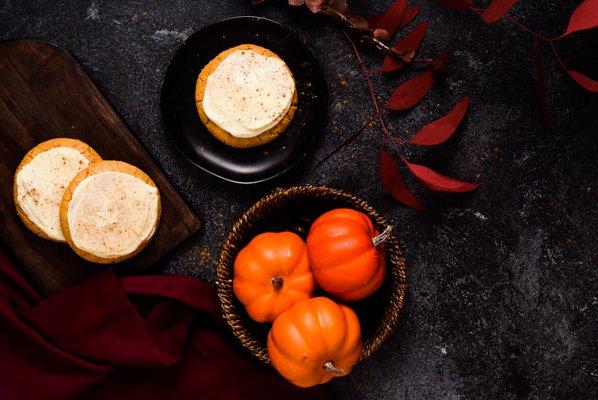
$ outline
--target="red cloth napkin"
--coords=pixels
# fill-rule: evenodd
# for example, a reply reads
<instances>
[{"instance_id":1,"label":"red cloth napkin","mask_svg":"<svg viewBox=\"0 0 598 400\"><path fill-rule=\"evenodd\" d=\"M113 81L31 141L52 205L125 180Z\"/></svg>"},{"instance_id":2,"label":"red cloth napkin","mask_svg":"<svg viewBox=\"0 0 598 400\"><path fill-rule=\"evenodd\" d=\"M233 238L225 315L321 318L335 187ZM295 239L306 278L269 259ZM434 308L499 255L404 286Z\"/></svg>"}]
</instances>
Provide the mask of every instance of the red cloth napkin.
<instances>
[{"instance_id":1,"label":"red cloth napkin","mask_svg":"<svg viewBox=\"0 0 598 400\"><path fill-rule=\"evenodd\" d=\"M207 283L185 276L145 276L119 278L109 269L55 295L44 298L0 247L0 399L138 399L327 399L331 397L324 388L301 389L291 385L269 368L251 360L236 344L234 339L220 321L214 291Z\"/></svg>"}]
</instances>

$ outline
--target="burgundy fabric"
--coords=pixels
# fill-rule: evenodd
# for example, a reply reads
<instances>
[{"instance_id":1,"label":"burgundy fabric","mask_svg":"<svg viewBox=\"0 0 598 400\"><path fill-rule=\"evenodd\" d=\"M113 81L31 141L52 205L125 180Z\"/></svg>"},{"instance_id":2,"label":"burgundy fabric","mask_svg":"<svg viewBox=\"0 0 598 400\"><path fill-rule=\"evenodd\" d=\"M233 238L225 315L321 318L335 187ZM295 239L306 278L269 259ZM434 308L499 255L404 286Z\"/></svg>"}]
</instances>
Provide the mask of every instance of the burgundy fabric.
<instances>
[{"instance_id":1,"label":"burgundy fabric","mask_svg":"<svg viewBox=\"0 0 598 400\"><path fill-rule=\"evenodd\" d=\"M167 399L328 399L331 395L323 388L304 390L291 385L269 368L253 360L240 348L219 319L214 292L209 285L192 277L180 276L144 276L119 278L109 269L46 299L0 247L0 399L18 399Z\"/></svg>"}]
</instances>

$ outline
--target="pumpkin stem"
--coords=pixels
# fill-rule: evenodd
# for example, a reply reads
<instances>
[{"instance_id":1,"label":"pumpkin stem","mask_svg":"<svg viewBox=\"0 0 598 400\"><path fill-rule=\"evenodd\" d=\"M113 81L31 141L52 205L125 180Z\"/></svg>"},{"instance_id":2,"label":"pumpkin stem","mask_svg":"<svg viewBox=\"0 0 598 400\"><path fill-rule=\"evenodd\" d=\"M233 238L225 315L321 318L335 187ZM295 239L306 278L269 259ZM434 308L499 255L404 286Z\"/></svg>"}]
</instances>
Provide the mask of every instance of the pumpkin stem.
<instances>
[{"instance_id":1,"label":"pumpkin stem","mask_svg":"<svg viewBox=\"0 0 598 400\"><path fill-rule=\"evenodd\" d=\"M283 286L284 281L282 277L278 276L271 279L271 281L272 285L275 290L276 291L280 290Z\"/></svg>"},{"instance_id":2,"label":"pumpkin stem","mask_svg":"<svg viewBox=\"0 0 598 400\"><path fill-rule=\"evenodd\" d=\"M383 232L373 238L372 241L375 247L376 247L383 243L390 237L392 229L392 225L388 225L384 230Z\"/></svg>"},{"instance_id":3,"label":"pumpkin stem","mask_svg":"<svg viewBox=\"0 0 598 400\"><path fill-rule=\"evenodd\" d=\"M328 362L324 363L323 368L328 371L342 376L346 374L345 373L342 369L336 367L332 361L326 361Z\"/></svg>"}]
</instances>

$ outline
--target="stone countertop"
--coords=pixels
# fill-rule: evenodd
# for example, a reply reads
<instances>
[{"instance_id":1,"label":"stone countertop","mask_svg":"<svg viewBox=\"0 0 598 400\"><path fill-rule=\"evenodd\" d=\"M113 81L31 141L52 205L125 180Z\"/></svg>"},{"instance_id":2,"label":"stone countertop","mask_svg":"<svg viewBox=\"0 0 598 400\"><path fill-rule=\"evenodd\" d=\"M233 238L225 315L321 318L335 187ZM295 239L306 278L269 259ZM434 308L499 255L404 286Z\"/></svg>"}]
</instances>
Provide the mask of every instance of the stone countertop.
<instances>
[{"instance_id":1,"label":"stone countertop","mask_svg":"<svg viewBox=\"0 0 598 400\"><path fill-rule=\"evenodd\" d=\"M46 1L0 0L0 38L46 38L70 50L204 222L203 231L178 248L167 263L166 272L188 274L212 281L218 247L237 215L275 186L310 182L345 189L365 198L395 223L407 256L410 285L405 309L395 334L373 358L359 365L350 376L330 385L340 399L586 399L598 397L596 346L598 290L598 229L598 95L581 90L560 69L547 48L543 48L549 106L556 128L544 128L535 91L532 43L528 35L505 22L487 26L474 13L449 10L429 1L411 1L422 6L421 16L432 24L420 55L433 56L444 49L453 55L446 82L437 87L412 111L386 115L392 132L408 136L421 126L448 111L465 93L472 96L469 114L455 138L440 148L404 150L410 159L430 165L450 176L479 182L482 188L470 195L445 195L416 188L431 210L420 213L399 205L382 190L377 175L378 128L369 129L362 137L315 171L312 166L373 114L366 84L348 47L334 27L302 10L292 10L279 0L253 8L248 0L211 1ZM327 78L330 95L328 119L323 138L309 161L278 182L253 186L238 186L222 182L191 166L168 141L160 125L159 92L167 64L184 39L200 27L228 17L248 14L264 16L281 22L297 33L312 49ZM522 2L511 12L536 29L554 37L563 31L574 4L555 1ZM596 78L598 74L594 56L598 36L592 31L558 43L566 61ZM383 100L403 77L387 78L373 72L375 87ZM367 14L382 10L384 2L349 1L355 11ZM364 50L367 65L375 71L382 59L376 52Z\"/></svg>"}]
</instances>

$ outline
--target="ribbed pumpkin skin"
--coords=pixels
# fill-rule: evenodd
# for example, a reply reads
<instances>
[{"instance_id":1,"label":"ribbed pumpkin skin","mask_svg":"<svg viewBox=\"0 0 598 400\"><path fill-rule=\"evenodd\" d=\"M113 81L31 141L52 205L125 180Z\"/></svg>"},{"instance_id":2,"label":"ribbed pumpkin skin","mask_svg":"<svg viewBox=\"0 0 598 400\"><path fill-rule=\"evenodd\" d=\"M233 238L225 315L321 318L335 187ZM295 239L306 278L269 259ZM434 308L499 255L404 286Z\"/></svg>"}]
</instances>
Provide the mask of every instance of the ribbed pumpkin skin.
<instances>
[{"instance_id":1,"label":"ribbed pumpkin skin","mask_svg":"<svg viewBox=\"0 0 598 400\"><path fill-rule=\"evenodd\" d=\"M339 208L328 212L316 219L312 225L307 240L307 244L310 262L315 279L323 290L344 301L354 301L362 299L374 293L381 285L385 276L385 258L382 249L374 246L372 240L378 233L368 216L355 210L343 208Z\"/></svg>"},{"instance_id":2,"label":"ribbed pumpkin skin","mask_svg":"<svg viewBox=\"0 0 598 400\"><path fill-rule=\"evenodd\" d=\"M257 322L272 322L280 314L288 309L298 301L309 299L315 287L315 283L309 263L305 242L297 235L291 232L283 232L277 233L269 232L258 235L245 247L240 251L235 260L234 266L233 289L236 296L244 305L249 316ZM282 278L282 285L278 290L273 283L273 278Z\"/></svg>"},{"instance_id":3,"label":"ribbed pumpkin skin","mask_svg":"<svg viewBox=\"0 0 598 400\"><path fill-rule=\"evenodd\" d=\"M292 383L301 387L309 387L327 382L333 378L341 375L329 371L324 368L325 363L332 362L336 368L341 369L345 375L349 373L362 354L361 332L359 322L355 313L347 306L338 304L326 297L316 297L298 303L282 314L276 319L269 333L267 345L270 359L275 369L284 377Z\"/></svg>"}]
</instances>

